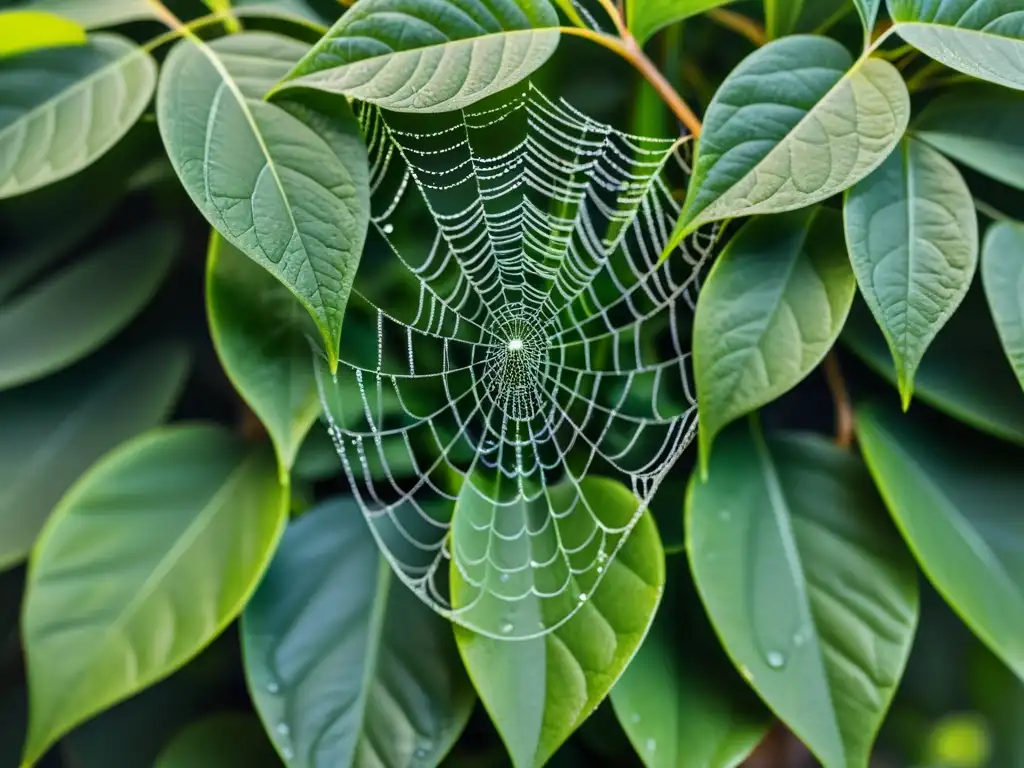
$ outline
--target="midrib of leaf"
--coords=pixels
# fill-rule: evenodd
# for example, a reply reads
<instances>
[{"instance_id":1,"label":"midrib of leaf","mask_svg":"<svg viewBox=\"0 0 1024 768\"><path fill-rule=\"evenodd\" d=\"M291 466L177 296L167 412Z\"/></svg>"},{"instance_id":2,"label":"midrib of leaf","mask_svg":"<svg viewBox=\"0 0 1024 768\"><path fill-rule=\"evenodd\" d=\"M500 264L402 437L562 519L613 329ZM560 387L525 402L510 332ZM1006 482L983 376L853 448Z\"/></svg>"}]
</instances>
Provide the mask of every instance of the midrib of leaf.
<instances>
[{"instance_id":1,"label":"midrib of leaf","mask_svg":"<svg viewBox=\"0 0 1024 768\"><path fill-rule=\"evenodd\" d=\"M845 757L847 746L836 716L836 705L823 654L822 641L810 604L810 598L806 588L806 578L789 515L789 505L779 479L775 465L760 428L755 426L750 429L773 516L779 528L785 534L782 538L786 558L799 598L802 619L814 628L815 654L819 664L819 671L825 684L824 688L830 704L829 719L833 728L833 733Z\"/></svg>"},{"instance_id":2,"label":"midrib of leaf","mask_svg":"<svg viewBox=\"0 0 1024 768\"><path fill-rule=\"evenodd\" d=\"M357 744L370 741L363 737L367 710L367 703L372 684L377 672L383 647L382 641L391 584L391 567L384 557L377 555L377 574L375 600L368 625L367 642L368 656L363 673L358 701L358 726L356 731L359 739Z\"/></svg>"},{"instance_id":3,"label":"midrib of leaf","mask_svg":"<svg viewBox=\"0 0 1024 768\"><path fill-rule=\"evenodd\" d=\"M914 269L917 240L914 234L915 221L914 208L914 201L916 192L911 165L910 142L904 140L902 151L904 175L906 182L908 229L908 259L904 298L907 308L902 335L903 351L901 355L899 377L904 391L900 393L905 411L909 405L910 397L906 354L910 340L910 325L909 316L911 293L911 276Z\"/></svg>"},{"instance_id":4,"label":"midrib of leaf","mask_svg":"<svg viewBox=\"0 0 1024 768\"><path fill-rule=\"evenodd\" d=\"M61 102L72 97L77 91L90 89L95 85L95 81L105 77L115 70L121 69L126 62L133 57L148 55L141 48L134 48L120 57L96 70L42 103L23 113L6 126L0 129L0 140L2 140L21 123L34 118L41 113L52 112L57 102ZM111 40L116 38L102 37L102 41Z\"/></svg>"},{"instance_id":5,"label":"midrib of leaf","mask_svg":"<svg viewBox=\"0 0 1024 768\"><path fill-rule=\"evenodd\" d=\"M122 630L142 603L150 597L169 572L173 569L184 553L206 529L222 509L224 500L241 481L250 465L258 462L259 457L253 454L241 461L217 491L203 507L194 519L162 558L134 596L103 633L95 651L90 656L90 665L80 665L80 669L89 669L91 664L108 646L110 638ZM50 724L54 721L56 714L65 712L66 704L73 701L89 677L88 672L72 683L71 687L61 699L65 706L56 708L49 719ZM62 502L61 509L77 502L85 488L79 486ZM47 738L54 736L52 728L46 728ZM51 519L57 519L59 515L55 513ZM124 457L119 465L128 458Z\"/></svg>"}]
</instances>

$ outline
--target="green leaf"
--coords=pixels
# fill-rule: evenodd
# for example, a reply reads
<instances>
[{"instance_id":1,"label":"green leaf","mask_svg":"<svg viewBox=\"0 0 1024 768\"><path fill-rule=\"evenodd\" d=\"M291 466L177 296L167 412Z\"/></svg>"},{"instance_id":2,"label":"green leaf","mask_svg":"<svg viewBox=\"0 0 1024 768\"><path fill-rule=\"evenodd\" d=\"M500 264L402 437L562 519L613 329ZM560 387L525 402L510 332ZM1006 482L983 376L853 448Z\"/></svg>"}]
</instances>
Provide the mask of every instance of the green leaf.
<instances>
[{"instance_id":1,"label":"green leaf","mask_svg":"<svg viewBox=\"0 0 1024 768\"><path fill-rule=\"evenodd\" d=\"M223 38L207 46L185 41L175 47L164 66L158 92L157 114L163 140L174 167L191 198L210 223L232 244L280 280L310 313L326 343L331 369L335 369L345 307L362 250L369 221L369 176L366 151L354 116L345 100L315 93L316 101L282 100L272 105L261 98L307 49L302 43L269 33L247 33Z\"/></svg>"},{"instance_id":2,"label":"green leaf","mask_svg":"<svg viewBox=\"0 0 1024 768\"><path fill-rule=\"evenodd\" d=\"M47 12L77 21L87 29L94 29L114 26L128 22L154 20L158 18L154 12L154 6L147 0L89 0L85 3L80 0L33 0L24 6L34 10Z\"/></svg>"},{"instance_id":3,"label":"green leaf","mask_svg":"<svg viewBox=\"0 0 1024 768\"><path fill-rule=\"evenodd\" d=\"M1024 21L1019 4L1011 0L995 2L988 0L886 0L897 32L903 39L942 64L969 75L1012 88L1024 90Z\"/></svg>"},{"instance_id":4,"label":"green leaf","mask_svg":"<svg viewBox=\"0 0 1024 768\"><path fill-rule=\"evenodd\" d=\"M1024 475L1020 474L1024 452L951 426L927 428L913 419L882 408L870 408L857 412L858 438L866 461L890 511L927 577L976 635L1020 677L1024 678L1024 561L1019 543L1024 533L1024 518L1016 513L1024 496Z\"/></svg>"},{"instance_id":5,"label":"green leaf","mask_svg":"<svg viewBox=\"0 0 1024 768\"><path fill-rule=\"evenodd\" d=\"M854 4L862 22L865 32L865 40L868 41L877 21L878 16L882 0L853 0Z\"/></svg>"},{"instance_id":6,"label":"green leaf","mask_svg":"<svg viewBox=\"0 0 1024 768\"><path fill-rule=\"evenodd\" d=\"M236 768L241 765L247 768L278 768L280 763L257 718L251 715L237 712L226 712L210 716L187 727L161 752L153 768Z\"/></svg>"},{"instance_id":7,"label":"green leaf","mask_svg":"<svg viewBox=\"0 0 1024 768\"><path fill-rule=\"evenodd\" d=\"M978 259L978 228L971 193L957 169L937 151L908 137L878 170L847 193L844 209L847 246L861 292L886 338L895 363L902 403L906 411L912 398L915 373L931 342L960 305L973 279Z\"/></svg>"},{"instance_id":8,"label":"green leaf","mask_svg":"<svg viewBox=\"0 0 1024 768\"><path fill-rule=\"evenodd\" d=\"M784 394L807 376L831 349L845 322L854 298L855 284L843 244L841 223L836 212L818 208L753 219L734 237L711 270L698 300L694 321L693 357L699 407L701 468L705 470L714 438L725 425Z\"/></svg>"},{"instance_id":9,"label":"green leaf","mask_svg":"<svg viewBox=\"0 0 1024 768\"><path fill-rule=\"evenodd\" d=\"M152 96L156 80L156 66L151 56L126 38L108 34L96 34L86 45L40 50L0 60L0 92L4 92L4 104L0 111L0 199L21 194L67 177L87 167L108 151L138 120Z\"/></svg>"},{"instance_id":10,"label":"green leaf","mask_svg":"<svg viewBox=\"0 0 1024 768\"><path fill-rule=\"evenodd\" d=\"M102 244L82 259L4 302L0 309L0 390L36 380L74 363L96 349L128 324L148 303L167 274L179 245L176 231L165 225L151 225Z\"/></svg>"},{"instance_id":11,"label":"green leaf","mask_svg":"<svg viewBox=\"0 0 1024 768\"><path fill-rule=\"evenodd\" d=\"M897 687L909 653L918 615L918 592L914 563L893 528L863 464L852 455L814 436L786 435L766 440L753 424L736 426L719 439L706 484L693 477L686 502L687 540L695 581L713 624L730 657L761 697L826 766L867 766L872 744Z\"/></svg>"},{"instance_id":12,"label":"green leaf","mask_svg":"<svg viewBox=\"0 0 1024 768\"><path fill-rule=\"evenodd\" d=\"M1019 129L1024 123L1024 95L1004 88L974 83L941 95L929 105L915 122L913 128L914 135L951 158L1008 185L1024 190L1024 133Z\"/></svg>"},{"instance_id":13,"label":"green leaf","mask_svg":"<svg viewBox=\"0 0 1024 768\"><path fill-rule=\"evenodd\" d=\"M959 420L996 437L1024 445L1024 406L1020 386L1007 360L995 329L980 286L976 284L934 344L915 375L915 397ZM895 386L897 379L887 344L869 311L861 302L856 302L841 338L866 364Z\"/></svg>"},{"instance_id":14,"label":"green leaf","mask_svg":"<svg viewBox=\"0 0 1024 768\"><path fill-rule=\"evenodd\" d=\"M1017 222L999 222L991 226L986 235L982 258L982 280L993 318L1005 352L1021 385L1024 390L1024 224Z\"/></svg>"},{"instance_id":15,"label":"green leaf","mask_svg":"<svg viewBox=\"0 0 1024 768\"><path fill-rule=\"evenodd\" d=\"M180 344L160 344L121 359L104 355L40 383L0 394L0 481L0 570L24 560L59 498L96 459L126 440L160 423L169 413L182 388L189 366L188 350Z\"/></svg>"},{"instance_id":16,"label":"green leaf","mask_svg":"<svg viewBox=\"0 0 1024 768\"><path fill-rule=\"evenodd\" d=\"M38 49L86 44L87 40L85 30L76 22L48 13L20 9L0 12L0 57L26 53Z\"/></svg>"},{"instance_id":17,"label":"green leaf","mask_svg":"<svg viewBox=\"0 0 1024 768\"><path fill-rule=\"evenodd\" d=\"M206 301L211 335L221 363L235 387L265 426L274 444L283 478L289 472L305 436L321 412L313 365L313 352L310 341L315 331L306 312L287 289L267 272L247 258L215 232L211 237L208 256Z\"/></svg>"},{"instance_id":18,"label":"green leaf","mask_svg":"<svg viewBox=\"0 0 1024 768\"><path fill-rule=\"evenodd\" d=\"M898 71L886 61L865 58L854 63L844 46L825 37L796 35L770 43L746 58L726 79L709 106L684 209L668 250L705 223L740 216L782 212L806 207L841 192L869 174L891 153L906 129L910 113L909 94Z\"/></svg>"},{"instance_id":19,"label":"green leaf","mask_svg":"<svg viewBox=\"0 0 1024 768\"><path fill-rule=\"evenodd\" d=\"M281 756L290 768L324 768L371 764L389 768L439 764L464 729L476 698L462 668L448 622L395 579L354 499L338 499L321 505L291 523L260 587L243 614L242 637L247 677L256 707Z\"/></svg>"},{"instance_id":20,"label":"green leaf","mask_svg":"<svg viewBox=\"0 0 1024 768\"><path fill-rule=\"evenodd\" d=\"M804 7L804 0L764 0L765 30L769 40L773 40L790 34L795 30Z\"/></svg>"},{"instance_id":21,"label":"green leaf","mask_svg":"<svg viewBox=\"0 0 1024 768\"><path fill-rule=\"evenodd\" d=\"M580 609L570 619L542 637L512 641L483 636L456 625L456 639L466 667L517 768L542 765L599 704L622 673L646 633L655 614L665 579L664 555L653 518L645 511L617 555L602 566L605 572L593 592L582 596ZM580 482L579 491L606 525L620 529L637 513L637 500L627 489L607 479L589 477ZM470 588L454 564L451 570L454 605L465 605ZM547 491L553 496L571 492L564 485Z\"/></svg>"},{"instance_id":22,"label":"green leaf","mask_svg":"<svg viewBox=\"0 0 1024 768\"><path fill-rule=\"evenodd\" d=\"M554 52L559 41L558 16L548 0L506 0L500 3L467 0L454 7L449 0L362 0L347 12L298 64L278 90L296 87L308 87L345 95L392 110L429 112L456 111L520 82L545 63Z\"/></svg>"},{"instance_id":23,"label":"green leaf","mask_svg":"<svg viewBox=\"0 0 1024 768\"><path fill-rule=\"evenodd\" d=\"M626 5L626 15L627 25L638 43L642 46L659 30L669 25L726 4L733 0L630 0Z\"/></svg>"},{"instance_id":24,"label":"green leaf","mask_svg":"<svg viewBox=\"0 0 1024 768\"><path fill-rule=\"evenodd\" d=\"M30 727L23 760L32 765L56 739L84 720L168 675L192 658L237 616L255 587L274 550L287 518L287 492L278 480L269 451L255 450L220 428L195 426L155 431L126 444L96 464L62 500L41 535L31 559L23 621L23 635L30 687Z\"/></svg>"},{"instance_id":25,"label":"green leaf","mask_svg":"<svg viewBox=\"0 0 1024 768\"><path fill-rule=\"evenodd\" d=\"M647 768L732 768L741 764L769 729L770 717L728 662L717 641L696 596L684 558L671 558L668 587L650 632L609 695L619 722Z\"/></svg>"}]
</instances>

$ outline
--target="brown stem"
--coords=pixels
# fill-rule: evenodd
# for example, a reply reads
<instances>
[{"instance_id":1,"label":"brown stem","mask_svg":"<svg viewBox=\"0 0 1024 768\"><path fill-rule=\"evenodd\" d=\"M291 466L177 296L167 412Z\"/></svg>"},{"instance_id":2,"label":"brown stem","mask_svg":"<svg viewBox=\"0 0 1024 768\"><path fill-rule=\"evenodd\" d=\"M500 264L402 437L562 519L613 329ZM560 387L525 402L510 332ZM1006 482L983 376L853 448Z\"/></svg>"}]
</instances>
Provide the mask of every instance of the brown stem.
<instances>
[{"instance_id":1,"label":"brown stem","mask_svg":"<svg viewBox=\"0 0 1024 768\"><path fill-rule=\"evenodd\" d=\"M854 417L851 401L839 363L836 352L833 348L826 357L823 364L823 371L834 402L835 416L836 445L844 449L848 449L852 446L854 438Z\"/></svg>"},{"instance_id":2,"label":"brown stem","mask_svg":"<svg viewBox=\"0 0 1024 768\"><path fill-rule=\"evenodd\" d=\"M767 40L766 32L762 25L746 16L733 11L719 8L707 12L708 18L723 27L738 33L758 47L763 46Z\"/></svg>"}]
</instances>

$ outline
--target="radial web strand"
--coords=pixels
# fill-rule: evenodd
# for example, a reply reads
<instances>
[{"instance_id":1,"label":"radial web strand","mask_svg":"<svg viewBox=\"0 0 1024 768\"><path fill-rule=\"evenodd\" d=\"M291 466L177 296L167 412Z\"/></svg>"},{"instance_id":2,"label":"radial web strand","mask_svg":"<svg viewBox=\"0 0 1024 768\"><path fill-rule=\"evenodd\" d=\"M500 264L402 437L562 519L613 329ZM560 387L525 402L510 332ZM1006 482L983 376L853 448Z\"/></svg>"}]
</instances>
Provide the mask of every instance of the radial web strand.
<instances>
[{"instance_id":1,"label":"radial web strand","mask_svg":"<svg viewBox=\"0 0 1024 768\"><path fill-rule=\"evenodd\" d=\"M679 214L678 194L687 181L686 142L633 136L593 120L562 101L553 101L527 82L460 113L409 116L364 106L359 117L370 149L374 214L368 241L347 311L338 371L333 377L322 364L318 375L330 429L352 489L382 549L399 577L434 609L476 631L500 638L536 637L560 625L584 605L660 483L695 434L697 409L690 376L689 325L701 274L718 233L704 231L661 262L660 257ZM625 517L607 514L608 479L631 491L636 502Z\"/></svg>"}]
</instances>

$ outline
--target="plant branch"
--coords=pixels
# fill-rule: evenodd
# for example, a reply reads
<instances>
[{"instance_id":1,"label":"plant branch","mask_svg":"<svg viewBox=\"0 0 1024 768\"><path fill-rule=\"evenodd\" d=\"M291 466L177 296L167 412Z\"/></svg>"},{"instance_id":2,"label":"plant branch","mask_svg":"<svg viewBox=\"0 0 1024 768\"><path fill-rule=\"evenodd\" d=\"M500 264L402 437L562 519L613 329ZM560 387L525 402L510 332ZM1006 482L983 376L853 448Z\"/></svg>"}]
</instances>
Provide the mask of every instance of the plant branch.
<instances>
[{"instance_id":1,"label":"plant branch","mask_svg":"<svg viewBox=\"0 0 1024 768\"><path fill-rule=\"evenodd\" d=\"M1012 217L1004 213L990 204L976 197L974 197L974 204L977 211L988 218L994 221L1013 221Z\"/></svg>"},{"instance_id":2,"label":"plant branch","mask_svg":"<svg viewBox=\"0 0 1024 768\"><path fill-rule=\"evenodd\" d=\"M823 363L823 370L835 407L835 429L836 433L835 444L841 448L848 449L852 446L854 438L854 419L851 401L839 363L836 351L832 349L826 357Z\"/></svg>"},{"instance_id":3,"label":"plant branch","mask_svg":"<svg viewBox=\"0 0 1024 768\"><path fill-rule=\"evenodd\" d=\"M162 46L203 28L220 24L232 16L241 18L261 15L257 8L250 9L242 8L232 9L231 13L221 10L193 19L188 22L180 22L162 3L152 2L151 6L154 12L169 29L142 45L142 49L150 53ZM324 34L328 31L325 26L297 17L288 17L288 21L311 30L320 34Z\"/></svg>"},{"instance_id":4,"label":"plant branch","mask_svg":"<svg viewBox=\"0 0 1024 768\"><path fill-rule=\"evenodd\" d=\"M763 26L749 17L727 9L717 8L707 12L708 18L723 27L739 34L758 47L763 46L767 40L767 36Z\"/></svg>"},{"instance_id":5,"label":"plant branch","mask_svg":"<svg viewBox=\"0 0 1024 768\"><path fill-rule=\"evenodd\" d=\"M699 137L702 127L700 120L657 68L639 47L627 29L623 38L618 38L586 28L560 27L559 32L584 38L603 46L612 51L627 61L644 76L694 138Z\"/></svg>"}]
</instances>

